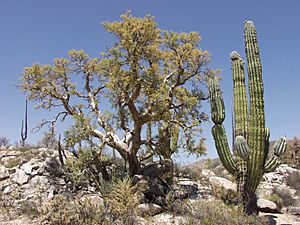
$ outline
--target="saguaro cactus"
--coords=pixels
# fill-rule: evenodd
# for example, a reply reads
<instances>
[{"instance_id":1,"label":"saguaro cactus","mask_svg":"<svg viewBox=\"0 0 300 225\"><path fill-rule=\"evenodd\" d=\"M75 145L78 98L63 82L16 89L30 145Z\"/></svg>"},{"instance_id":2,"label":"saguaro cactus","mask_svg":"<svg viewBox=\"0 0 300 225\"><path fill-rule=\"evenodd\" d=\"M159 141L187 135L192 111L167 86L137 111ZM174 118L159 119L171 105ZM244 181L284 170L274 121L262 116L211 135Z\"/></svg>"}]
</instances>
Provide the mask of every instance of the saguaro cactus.
<instances>
[{"instance_id":1,"label":"saguaro cactus","mask_svg":"<svg viewBox=\"0 0 300 225\"><path fill-rule=\"evenodd\" d=\"M247 92L245 82L244 62L239 54L235 51L230 54L232 69L234 101L233 114L233 138L234 136L233 156L230 151L224 127L222 124L225 118L225 112L224 103L221 90L217 79L210 80L209 86L211 107L212 119L214 123L212 130L212 134L215 141L215 145L222 163L227 170L236 177L238 192L241 193L241 197L247 214L257 213L255 192L264 173L275 170L280 163L279 156L284 154L286 147L286 140L283 136L275 143L273 155L269 156L269 129L265 128L265 118L263 93L262 68L260 60L260 54L258 46L255 26L252 21L246 21L244 25L245 52L246 52L248 68L248 81L250 104L248 109Z\"/></svg>"},{"instance_id":2,"label":"saguaro cactus","mask_svg":"<svg viewBox=\"0 0 300 225\"><path fill-rule=\"evenodd\" d=\"M28 105L28 101L26 98L25 111L25 117L26 118L22 119L21 132L22 147L26 146L25 145L25 141L27 138L27 129L28 131L27 122L28 113L27 111ZM25 119L25 123L24 121Z\"/></svg>"}]
</instances>

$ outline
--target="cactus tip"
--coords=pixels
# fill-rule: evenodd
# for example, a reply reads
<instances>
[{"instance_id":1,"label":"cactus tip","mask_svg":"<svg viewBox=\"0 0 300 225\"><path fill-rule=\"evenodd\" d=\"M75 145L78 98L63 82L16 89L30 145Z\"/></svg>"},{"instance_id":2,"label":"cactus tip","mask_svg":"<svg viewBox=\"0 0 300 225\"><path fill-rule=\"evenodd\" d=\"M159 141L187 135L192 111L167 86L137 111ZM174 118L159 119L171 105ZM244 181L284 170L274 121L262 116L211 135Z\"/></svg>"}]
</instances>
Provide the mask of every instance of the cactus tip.
<instances>
[{"instance_id":1,"label":"cactus tip","mask_svg":"<svg viewBox=\"0 0 300 225\"><path fill-rule=\"evenodd\" d=\"M231 61L232 60L241 59L241 58L240 54L236 51L232 51L230 54Z\"/></svg>"}]
</instances>

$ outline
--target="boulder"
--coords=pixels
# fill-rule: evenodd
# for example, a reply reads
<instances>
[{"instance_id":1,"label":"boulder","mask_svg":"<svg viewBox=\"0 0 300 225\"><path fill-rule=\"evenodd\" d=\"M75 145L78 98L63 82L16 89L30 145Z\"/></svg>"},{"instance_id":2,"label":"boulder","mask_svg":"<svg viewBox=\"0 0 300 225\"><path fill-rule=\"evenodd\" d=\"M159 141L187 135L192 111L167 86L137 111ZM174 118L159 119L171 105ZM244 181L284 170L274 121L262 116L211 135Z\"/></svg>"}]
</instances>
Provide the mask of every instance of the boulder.
<instances>
[{"instance_id":1,"label":"boulder","mask_svg":"<svg viewBox=\"0 0 300 225\"><path fill-rule=\"evenodd\" d=\"M104 204L104 200L98 195L86 195L82 197L81 198L80 200L84 202L87 202L94 206L103 206Z\"/></svg>"},{"instance_id":2,"label":"boulder","mask_svg":"<svg viewBox=\"0 0 300 225\"><path fill-rule=\"evenodd\" d=\"M7 168L3 166L0 166L0 181L3 181L9 178L10 176L10 174Z\"/></svg>"},{"instance_id":3,"label":"boulder","mask_svg":"<svg viewBox=\"0 0 300 225\"><path fill-rule=\"evenodd\" d=\"M279 213L279 210L276 204L277 203L272 202L272 201L261 198L260 197L257 201L257 206L260 212L271 213Z\"/></svg>"},{"instance_id":4,"label":"boulder","mask_svg":"<svg viewBox=\"0 0 300 225\"><path fill-rule=\"evenodd\" d=\"M236 184L232 182L231 181L221 177L213 176L209 178L209 183L213 186L218 187L222 187L226 190L234 190L235 192L236 188Z\"/></svg>"},{"instance_id":5,"label":"boulder","mask_svg":"<svg viewBox=\"0 0 300 225\"><path fill-rule=\"evenodd\" d=\"M34 159L32 159L28 162L23 164L21 167L21 168L26 174L31 175L33 171L37 170L40 166L40 163L38 159L32 158Z\"/></svg>"},{"instance_id":6,"label":"boulder","mask_svg":"<svg viewBox=\"0 0 300 225\"><path fill-rule=\"evenodd\" d=\"M162 207L158 205L150 203L143 203L138 206L138 208L140 212L141 216L145 217L146 216L153 216L160 213L164 211Z\"/></svg>"},{"instance_id":7,"label":"boulder","mask_svg":"<svg viewBox=\"0 0 300 225\"><path fill-rule=\"evenodd\" d=\"M288 207L288 209L287 209L289 214L300 216L300 207L299 206L297 207Z\"/></svg>"},{"instance_id":8,"label":"boulder","mask_svg":"<svg viewBox=\"0 0 300 225\"><path fill-rule=\"evenodd\" d=\"M30 178L24 171L20 169L16 169L16 173L12 175L12 181L18 184L18 185L22 185L28 183Z\"/></svg>"},{"instance_id":9,"label":"boulder","mask_svg":"<svg viewBox=\"0 0 300 225\"><path fill-rule=\"evenodd\" d=\"M183 181L179 181L177 185L175 185L173 189L174 191L174 197L178 199L194 198L197 196L198 190L198 184L195 182L190 180L187 180Z\"/></svg>"},{"instance_id":10,"label":"boulder","mask_svg":"<svg viewBox=\"0 0 300 225\"><path fill-rule=\"evenodd\" d=\"M207 169L203 169L201 172L203 176L208 177L216 176L216 174L211 170Z\"/></svg>"}]
</instances>

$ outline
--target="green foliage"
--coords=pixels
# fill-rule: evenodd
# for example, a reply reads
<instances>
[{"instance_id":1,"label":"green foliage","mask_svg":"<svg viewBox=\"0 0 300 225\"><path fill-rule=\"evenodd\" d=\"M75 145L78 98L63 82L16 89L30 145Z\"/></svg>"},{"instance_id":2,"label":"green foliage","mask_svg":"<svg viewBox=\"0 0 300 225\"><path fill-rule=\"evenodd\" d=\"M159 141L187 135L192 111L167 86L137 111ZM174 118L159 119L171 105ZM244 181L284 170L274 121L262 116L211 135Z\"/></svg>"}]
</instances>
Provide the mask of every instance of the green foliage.
<instances>
[{"instance_id":1,"label":"green foliage","mask_svg":"<svg viewBox=\"0 0 300 225\"><path fill-rule=\"evenodd\" d=\"M123 14L120 21L103 23L105 29L115 36L115 42L107 51L102 53L100 58L91 58L82 50L71 50L66 58L55 58L53 65L42 65L36 64L25 68L20 87L27 95L28 99L37 103L37 108L43 108L48 110L61 109L54 119L48 122L54 123L69 116L74 118L77 135L73 136L72 132L66 133L66 139L69 144L76 143L83 139L97 139L96 143L117 151L128 164L131 175L136 173L141 168L141 159L138 157L143 149L147 148L154 156L166 153L158 150L162 140L159 134L158 128L164 125L170 134L171 151L167 155L173 154L176 148L180 147L200 155L205 152L204 139L201 135L201 123L207 120L207 116L201 109L201 102L205 99L202 82L209 76L213 76L216 72L209 67L210 56L208 52L200 49L200 35L194 31L189 33L162 31L155 22L153 17L149 16L142 18L133 17L130 13ZM148 123L152 124L154 130L148 140L143 140L143 134Z\"/></svg>"},{"instance_id":2,"label":"green foliage","mask_svg":"<svg viewBox=\"0 0 300 225\"><path fill-rule=\"evenodd\" d=\"M137 207L139 203L138 195L137 191L135 187L131 185L131 179L127 177L128 178L122 179L124 180L119 180L113 185L110 193L104 198L105 204L107 206L108 210L110 216L112 221L119 221L123 223L121 224L134 224L135 218L136 220L137 211Z\"/></svg>"}]
</instances>

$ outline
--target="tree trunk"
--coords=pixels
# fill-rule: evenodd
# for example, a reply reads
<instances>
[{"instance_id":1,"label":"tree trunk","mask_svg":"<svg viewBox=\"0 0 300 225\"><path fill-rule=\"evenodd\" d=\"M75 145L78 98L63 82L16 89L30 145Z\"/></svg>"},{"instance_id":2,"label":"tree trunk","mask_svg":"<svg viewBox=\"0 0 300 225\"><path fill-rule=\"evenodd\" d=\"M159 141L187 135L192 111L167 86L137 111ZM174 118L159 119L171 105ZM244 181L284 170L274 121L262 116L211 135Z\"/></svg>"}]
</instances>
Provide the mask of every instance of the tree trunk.
<instances>
[{"instance_id":1,"label":"tree trunk","mask_svg":"<svg viewBox=\"0 0 300 225\"><path fill-rule=\"evenodd\" d=\"M166 183L170 186L172 186L174 181L174 164L172 158L168 158L170 159L165 159L164 162L166 172L165 177Z\"/></svg>"},{"instance_id":2,"label":"tree trunk","mask_svg":"<svg viewBox=\"0 0 300 225\"><path fill-rule=\"evenodd\" d=\"M255 192L249 191L245 189L242 198L243 196L243 200L244 212L248 215L258 215L257 198Z\"/></svg>"},{"instance_id":3,"label":"tree trunk","mask_svg":"<svg viewBox=\"0 0 300 225\"><path fill-rule=\"evenodd\" d=\"M138 173L139 169L140 171L141 165L136 155L134 155L128 154L128 155L127 159L128 157L129 172L129 176L131 176L131 177Z\"/></svg>"}]
</instances>

